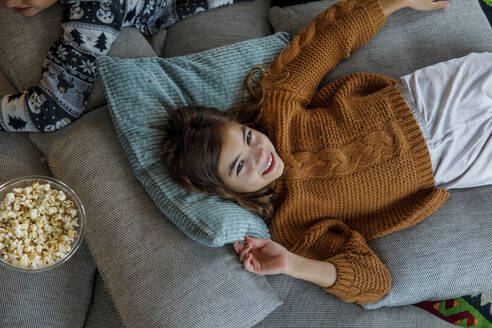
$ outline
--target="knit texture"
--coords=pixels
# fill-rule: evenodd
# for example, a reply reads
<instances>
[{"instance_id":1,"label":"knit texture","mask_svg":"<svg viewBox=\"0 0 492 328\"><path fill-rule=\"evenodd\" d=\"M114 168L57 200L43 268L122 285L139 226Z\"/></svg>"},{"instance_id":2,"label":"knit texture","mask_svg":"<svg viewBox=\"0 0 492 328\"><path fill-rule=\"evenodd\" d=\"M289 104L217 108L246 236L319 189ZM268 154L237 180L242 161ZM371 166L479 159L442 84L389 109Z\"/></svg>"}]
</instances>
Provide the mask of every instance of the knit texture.
<instances>
[{"instance_id":1,"label":"knit texture","mask_svg":"<svg viewBox=\"0 0 492 328\"><path fill-rule=\"evenodd\" d=\"M337 279L334 285L325 289L344 301L362 304L373 302L385 295L391 287L391 277L385 266L368 246L366 241L416 224L432 213L444 203L448 196L447 191L435 187L429 153L419 126L398 90L394 86L395 80L380 75L357 73L343 78L317 90L319 83L325 74L353 51L368 42L386 21L381 5L375 0L351 0L335 4L316 18L290 43L273 63L261 82L265 86L262 120L285 165L284 175L277 181L275 189L277 210L270 228L271 237L295 253L310 258L332 262L337 267Z\"/></svg>"}]
</instances>

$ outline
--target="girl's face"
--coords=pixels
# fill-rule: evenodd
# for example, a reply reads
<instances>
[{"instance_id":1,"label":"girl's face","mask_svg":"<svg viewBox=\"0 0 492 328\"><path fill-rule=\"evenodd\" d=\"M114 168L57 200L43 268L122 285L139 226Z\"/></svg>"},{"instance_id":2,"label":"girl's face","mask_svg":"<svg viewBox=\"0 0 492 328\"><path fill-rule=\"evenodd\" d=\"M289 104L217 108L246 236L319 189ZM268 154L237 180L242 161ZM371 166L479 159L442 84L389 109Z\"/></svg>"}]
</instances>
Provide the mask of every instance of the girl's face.
<instances>
[{"instance_id":1,"label":"girl's face","mask_svg":"<svg viewBox=\"0 0 492 328\"><path fill-rule=\"evenodd\" d=\"M15 9L23 15L26 16L33 16L57 2L57 0L3 0L3 3L6 7Z\"/></svg>"},{"instance_id":2,"label":"girl's face","mask_svg":"<svg viewBox=\"0 0 492 328\"><path fill-rule=\"evenodd\" d=\"M284 163L278 155L273 145L267 136L246 126L235 123L231 123L221 128L221 134L223 142L218 164L219 175L224 183L235 192L241 193L258 191L274 181L282 175L284 167Z\"/></svg>"}]
</instances>

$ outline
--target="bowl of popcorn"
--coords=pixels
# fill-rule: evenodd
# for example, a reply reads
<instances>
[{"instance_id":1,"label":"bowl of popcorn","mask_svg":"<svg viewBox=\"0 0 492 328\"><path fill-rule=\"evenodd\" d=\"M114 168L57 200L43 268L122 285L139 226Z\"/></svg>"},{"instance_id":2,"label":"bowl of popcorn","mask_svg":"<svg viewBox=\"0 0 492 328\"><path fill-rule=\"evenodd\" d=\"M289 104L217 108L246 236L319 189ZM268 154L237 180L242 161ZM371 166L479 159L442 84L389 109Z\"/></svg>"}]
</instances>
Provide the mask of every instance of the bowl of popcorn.
<instances>
[{"instance_id":1,"label":"bowl of popcorn","mask_svg":"<svg viewBox=\"0 0 492 328\"><path fill-rule=\"evenodd\" d=\"M72 189L62 182L51 177L39 176L30 176L13 179L0 186L0 264L19 271L28 272L39 272L59 266L70 258L80 246L85 229L85 212L81 201Z\"/></svg>"}]
</instances>

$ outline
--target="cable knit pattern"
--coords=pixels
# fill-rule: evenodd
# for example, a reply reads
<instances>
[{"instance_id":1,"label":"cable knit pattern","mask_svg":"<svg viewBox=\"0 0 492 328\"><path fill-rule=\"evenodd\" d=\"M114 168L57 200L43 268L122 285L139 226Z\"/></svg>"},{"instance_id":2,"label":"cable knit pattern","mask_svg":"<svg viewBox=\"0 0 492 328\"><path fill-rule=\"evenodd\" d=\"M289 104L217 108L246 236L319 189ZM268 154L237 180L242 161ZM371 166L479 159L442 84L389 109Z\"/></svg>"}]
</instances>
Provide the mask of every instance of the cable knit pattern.
<instances>
[{"instance_id":1,"label":"cable knit pattern","mask_svg":"<svg viewBox=\"0 0 492 328\"><path fill-rule=\"evenodd\" d=\"M400 154L408 149L408 145L405 140L401 130L395 122L390 122L388 126L383 130L371 132L360 139L338 148L325 147L315 152L297 152L289 156L286 161L293 166L287 167L291 174L297 177L306 176L316 177L325 176L338 176L356 171L376 164L389 159Z\"/></svg>"},{"instance_id":2,"label":"cable knit pattern","mask_svg":"<svg viewBox=\"0 0 492 328\"><path fill-rule=\"evenodd\" d=\"M262 82L265 87L263 104L262 120L285 165L284 175L277 181L275 189L276 212L270 227L272 238L297 254L310 258L329 261L337 267L337 279L334 285L325 289L347 302L368 303L376 301L387 293L391 286L391 277L387 268L368 246L366 241L418 223L442 205L449 195L446 191L435 187L429 153L419 126L398 90L394 86L395 80L379 75L358 73L345 77L317 90L319 83L325 74L353 51L367 43L385 22L385 15L377 0L350 0L340 2L323 12L294 39L271 65Z\"/></svg>"}]
</instances>

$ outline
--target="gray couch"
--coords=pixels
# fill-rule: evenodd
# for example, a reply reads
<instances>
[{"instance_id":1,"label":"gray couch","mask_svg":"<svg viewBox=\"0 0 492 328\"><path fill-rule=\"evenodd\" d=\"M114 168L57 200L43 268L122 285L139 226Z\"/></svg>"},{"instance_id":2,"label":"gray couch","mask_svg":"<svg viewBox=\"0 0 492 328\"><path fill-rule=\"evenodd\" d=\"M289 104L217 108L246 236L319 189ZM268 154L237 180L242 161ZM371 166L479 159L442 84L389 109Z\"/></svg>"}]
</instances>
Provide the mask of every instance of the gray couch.
<instances>
[{"instance_id":1,"label":"gray couch","mask_svg":"<svg viewBox=\"0 0 492 328\"><path fill-rule=\"evenodd\" d=\"M414 306L408 305L366 310L356 305L343 303L314 285L284 276L259 277L243 271L231 247L209 248L196 243L186 237L157 210L133 174L117 140L106 106L102 85L97 81L86 112L82 118L56 133L46 134L0 134L0 183L19 176L37 174L53 176L67 183L79 194L87 210L88 229L84 244L72 259L56 269L38 274L19 273L0 267L0 327L249 327L447 327L452 325ZM492 51L492 32L476 1L464 4L451 1L457 11L435 19L432 13L415 14L405 10L388 23L395 28L381 31L380 39L366 47L370 54L359 52L326 77L325 83L351 71L381 72L396 77L421 67L476 51ZM281 29L294 34L329 2L322 2L282 9L270 7L267 0L256 0L210 11L188 18L170 27L167 31L146 39L134 29L125 29L112 47L109 55L125 58L156 56L171 57L200 51L252 38L267 36ZM58 35L61 7L56 5L36 17L28 19L0 7L0 96L27 88L38 81L44 56ZM447 215L466 215L468 205L476 198L492 194L491 186L452 193L447 209L437 212L430 222L445 220ZM472 214L488 220L492 217L492 204L485 202ZM382 253L403 235L394 235L393 240L377 240L371 245ZM395 39L395 35L406 44L383 43L386 37ZM420 52L432 55L415 57Z\"/></svg>"}]
</instances>

